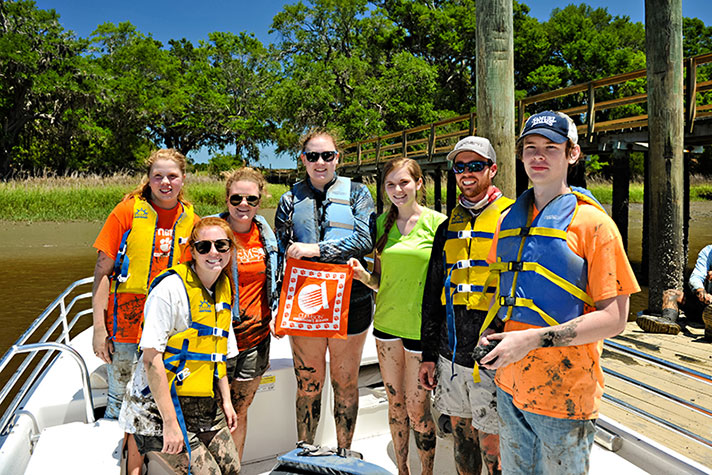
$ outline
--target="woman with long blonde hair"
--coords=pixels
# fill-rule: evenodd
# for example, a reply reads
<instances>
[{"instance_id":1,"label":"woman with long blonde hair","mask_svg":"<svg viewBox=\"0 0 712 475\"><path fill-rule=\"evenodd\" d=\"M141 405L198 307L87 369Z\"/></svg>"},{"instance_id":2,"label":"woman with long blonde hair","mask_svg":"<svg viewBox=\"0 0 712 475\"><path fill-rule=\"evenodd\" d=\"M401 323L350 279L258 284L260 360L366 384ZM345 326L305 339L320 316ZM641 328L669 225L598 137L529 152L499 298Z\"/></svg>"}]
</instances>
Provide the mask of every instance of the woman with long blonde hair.
<instances>
[{"instance_id":1,"label":"woman with long blonde hair","mask_svg":"<svg viewBox=\"0 0 712 475\"><path fill-rule=\"evenodd\" d=\"M180 261L187 246L187 241L194 224L198 219L191 204L182 197L186 170L186 158L175 149L161 149L151 153L146 162L146 174L141 184L126 196L111 212L93 245L98 254L94 275L92 303L93 309L93 349L96 356L108 364L108 399L105 417L113 420L118 417L126 385L134 369L143 318L144 305L150 281L164 270ZM129 451L135 447L130 437Z\"/></svg>"}]
</instances>

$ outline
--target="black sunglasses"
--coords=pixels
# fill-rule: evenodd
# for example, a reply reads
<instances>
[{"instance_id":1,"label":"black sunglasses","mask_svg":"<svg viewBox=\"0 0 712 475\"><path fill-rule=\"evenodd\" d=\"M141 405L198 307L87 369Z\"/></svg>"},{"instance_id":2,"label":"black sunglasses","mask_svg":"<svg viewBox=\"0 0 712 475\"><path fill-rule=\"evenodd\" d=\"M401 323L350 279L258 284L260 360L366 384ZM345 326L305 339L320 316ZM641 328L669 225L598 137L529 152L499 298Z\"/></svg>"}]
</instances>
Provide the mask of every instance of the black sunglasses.
<instances>
[{"instance_id":1,"label":"black sunglasses","mask_svg":"<svg viewBox=\"0 0 712 475\"><path fill-rule=\"evenodd\" d=\"M197 241L193 244L193 247L197 253L203 255L209 253L214 244L216 251L220 253L224 253L230 250L232 243L229 239L219 239L214 241L209 240L205 240Z\"/></svg>"},{"instance_id":2,"label":"black sunglasses","mask_svg":"<svg viewBox=\"0 0 712 475\"><path fill-rule=\"evenodd\" d=\"M325 162L330 162L334 160L338 155L338 151L334 151L314 152L313 151L307 152L305 151L301 153L303 154L308 162L313 163L317 162L321 158Z\"/></svg>"},{"instance_id":3,"label":"black sunglasses","mask_svg":"<svg viewBox=\"0 0 712 475\"><path fill-rule=\"evenodd\" d=\"M254 195L242 195L237 193L230 196L229 199L230 204L234 206L239 206L242 202L244 198L248 205L252 207L256 207L259 203L260 199L260 196Z\"/></svg>"},{"instance_id":4,"label":"black sunglasses","mask_svg":"<svg viewBox=\"0 0 712 475\"><path fill-rule=\"evenodd\" d=\"M461 162L457 162L453 163L452 169L455 174L459 174L464 173L466 169L470 172L479 172L483 170L487 167L491 167L493 163L491 160L483 161L479 161L475 160L470 162L465 163Z\"/></svg>"}]
</instances>

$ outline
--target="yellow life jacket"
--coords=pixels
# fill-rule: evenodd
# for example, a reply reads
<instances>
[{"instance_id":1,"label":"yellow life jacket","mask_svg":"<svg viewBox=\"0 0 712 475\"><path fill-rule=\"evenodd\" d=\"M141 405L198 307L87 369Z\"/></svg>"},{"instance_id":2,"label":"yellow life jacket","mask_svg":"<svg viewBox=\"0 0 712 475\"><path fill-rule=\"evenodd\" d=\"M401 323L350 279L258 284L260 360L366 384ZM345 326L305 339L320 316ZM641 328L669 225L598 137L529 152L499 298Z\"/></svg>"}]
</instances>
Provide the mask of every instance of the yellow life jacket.
<instances>
[{"instance_id":1,"label":"yellow life jacket","mask_svg":"<svg viewBox=\"0 0 712 475\"><path fill-rule=\"evenodd\" d=\"M124 293L147 294L148 287L151 277L157 272L152 270L154 250L160 249L162 236L158 235L157 221L159 216L149 202L140 197L134 197L132 227L123 235L115 263L113 277L116 281L113 289L115 293ZM187 245L194 221L194 211L191 205L178 202L182 210L172 227L172 236L169 254L168 267L172 267L179 263L181 256Z\"/></svg>"},{"instance_id":2,"label":"yellow life jacket","mask_svg":"<svg viewBox=\"0 0 712 475\"><path fill-rule=\"evenodd\" d=\"M216 283L214 297L204 288L197 275L189 264L181 264L165 271L151 283L152 288L166 276L174 274L179 275L184 284L189 303L191 322L188 329L169 337L164 354L164 361L170 386L175 382L176 391L178 396L214 397L213 384L215 378L219 379L226 375L226 362L228 334L232 321L231 312L232 292L228 277L221 273Z\"/></svg>"},{"instance_id":3,"label":"yellow life jacket","mask_svg":"<svg viewBox=\"0 0 712 475\"><path fill-rule=\"evenodd\" d=\"M485 259L489 252L500 215L505 210L512 204L515 200L502 196L488 205L480 215L473 221L471 213L459 204L454 209L448 223L447 238L444 247L445 277L446 281L441 297L442 304L447 306L446 297L446 290L453 294L453 305L466 305L468 309L487 310L491 299L497 289L494 285L484 288L489 274L489 268Z\"/></svg>"}]
</instances>

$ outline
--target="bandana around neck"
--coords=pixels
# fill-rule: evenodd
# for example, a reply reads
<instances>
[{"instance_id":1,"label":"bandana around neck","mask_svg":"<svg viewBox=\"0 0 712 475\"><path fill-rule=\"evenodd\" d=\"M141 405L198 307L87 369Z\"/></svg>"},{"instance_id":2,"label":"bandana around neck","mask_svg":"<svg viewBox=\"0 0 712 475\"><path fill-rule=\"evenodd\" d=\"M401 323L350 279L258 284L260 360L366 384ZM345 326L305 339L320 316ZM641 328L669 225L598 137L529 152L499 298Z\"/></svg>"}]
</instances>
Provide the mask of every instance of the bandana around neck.
<instances>
[{"instance_id":1,"label":"bandana around neck","mask_svg":"<svg viewBox=\"0 0 712 475\"><path fill-rule=\"evenodd\" d=\"M489 204L494 201L501 196L502 196L502 192L495 186L490 186L485 196L483 199L475 203L468 200L461 194L459 197L459 202L463 207L467 209L472 213L477 214Z\"/></svg>"}]
</instances>

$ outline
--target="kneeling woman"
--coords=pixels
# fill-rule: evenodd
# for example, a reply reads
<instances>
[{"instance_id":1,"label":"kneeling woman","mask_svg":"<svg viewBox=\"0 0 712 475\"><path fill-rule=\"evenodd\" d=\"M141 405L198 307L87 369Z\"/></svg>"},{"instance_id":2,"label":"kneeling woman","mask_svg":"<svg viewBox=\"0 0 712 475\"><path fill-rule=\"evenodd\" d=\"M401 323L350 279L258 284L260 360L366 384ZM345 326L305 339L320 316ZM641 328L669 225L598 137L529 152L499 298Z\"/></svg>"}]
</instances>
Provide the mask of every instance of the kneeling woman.
<instances>
[{"instance_id":1,"label":"kneeling woman","mask_svg":"<svg viewBox=\"0 0 712 475\"><path fill-rule=\"evenodd\" d=\"M231 401L225 366L226 358L237 354L237 347L231 327L231 310L232 295L227 270L234 241L229 225L219 218L205 218L194 227L189 240L193 260L171 268L155 279L148 294L144 314L144 328L140 343L143 353L130 382L121 410L119 421L125 432L133 433L142 456L153 451L177 472L238 474L240 467L239 458L230 434L236 427L237 418ZM216 400L214 388L219 392L220 398Z\"/></svg>"}]
</instances>

